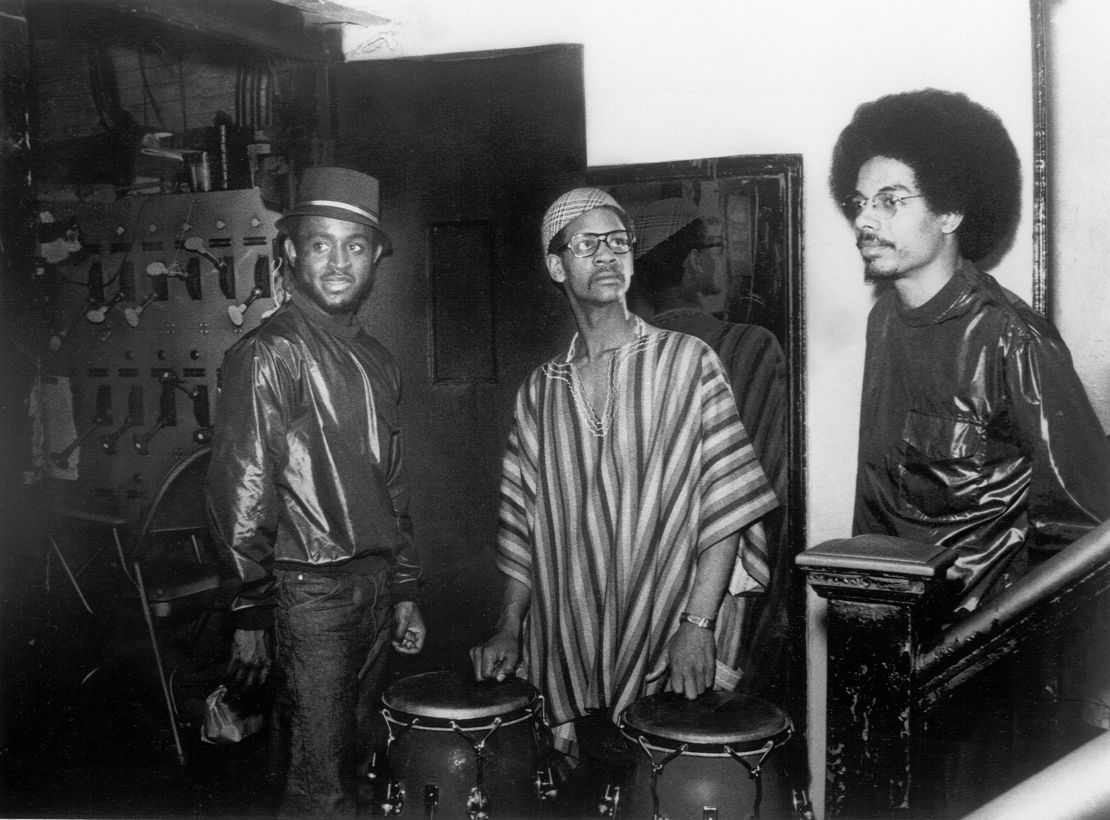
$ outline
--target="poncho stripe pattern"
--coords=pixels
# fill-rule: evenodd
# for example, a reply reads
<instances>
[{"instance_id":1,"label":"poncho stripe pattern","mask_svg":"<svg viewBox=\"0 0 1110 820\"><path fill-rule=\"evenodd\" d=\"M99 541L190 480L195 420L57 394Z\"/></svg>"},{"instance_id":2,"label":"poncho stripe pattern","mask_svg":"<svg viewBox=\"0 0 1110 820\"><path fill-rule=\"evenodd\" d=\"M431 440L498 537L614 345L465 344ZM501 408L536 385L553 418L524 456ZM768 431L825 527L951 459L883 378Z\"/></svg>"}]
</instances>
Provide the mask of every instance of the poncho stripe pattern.
<instances>
[{"instance_id":1,"label":"poncho stripe pattern","mask_svg":"<svg viewBox=\"0 0 1110 820\"><path fill-rule=\"evenodd\" d=\"M716 354L701 341L681 333L651 332L621 349L613 357L610 374L615 396L611 421L604 436L591 435L589 409L573 395L579 378L571 364L556 361L536 370L520 389L503 465L497 563L500 570L529 587L532 595L525 638L526 675L547 697L551 721L561 724L594 708L612 708L615 715L647 691L643 682L676 626L693 582L695 563L700 552L752 523L778 504L738 417L734 400Z\"/></svg>"}]
</instances>

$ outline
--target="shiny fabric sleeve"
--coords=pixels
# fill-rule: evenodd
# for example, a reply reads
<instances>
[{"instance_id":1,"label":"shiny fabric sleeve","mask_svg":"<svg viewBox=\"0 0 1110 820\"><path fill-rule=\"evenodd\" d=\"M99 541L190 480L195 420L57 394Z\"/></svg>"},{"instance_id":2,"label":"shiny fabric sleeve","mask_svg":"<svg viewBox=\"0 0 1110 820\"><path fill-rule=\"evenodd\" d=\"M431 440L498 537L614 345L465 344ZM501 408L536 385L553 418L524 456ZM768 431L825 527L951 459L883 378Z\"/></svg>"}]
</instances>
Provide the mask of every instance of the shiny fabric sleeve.
<instances>
[{"instance_id":1,"label":"shiny fabric sleeve","mask_svg":"<svg viewBox=\"0 0 1110 820\"><path fill-rule=\"evenodd\" d=\"M1057 548L1071 542L1110 516L1110 445L1077 375L1065 344L1057 337L1034 335L1016 343L1012 348L1007 368L1008 387L1021 437L1030 451L1032 466L1028 514L1034 536L1030 546L1045 548Z\"/></svg>"},{"instance_id":2,"label":"shiny fabric sleeve","mask_svg":"<svg viewBox=\"0 0 1110 820\"><path fill-rule=\"evenodd\" d=\"M222 383L208 484L210 514L214 533L225 557L242 583L231 607L238 628L261 628L268 625L272 612L274 541L279 520L275 476L286 455L284 408L293 384L273 349L254 340L246 340L228 351L222 366Z\"/></svg>"},{"instance_id":3,"label":"shiny fabric sleeve","mask_svg":"<svg viewBox=\"0 0 1110 820\"><path fill-rule=\"evenodd\" d=\"M417 599L422 571L414 539L413 525L409 512L410 490L404 465L404 451L402 431L399 426L391 434L387 481L397 526L397 545L394 557L395 561L390 574L390 589L395 603ZM396 392L400 404L400 388Z\"/></svg>"}]
</instances>

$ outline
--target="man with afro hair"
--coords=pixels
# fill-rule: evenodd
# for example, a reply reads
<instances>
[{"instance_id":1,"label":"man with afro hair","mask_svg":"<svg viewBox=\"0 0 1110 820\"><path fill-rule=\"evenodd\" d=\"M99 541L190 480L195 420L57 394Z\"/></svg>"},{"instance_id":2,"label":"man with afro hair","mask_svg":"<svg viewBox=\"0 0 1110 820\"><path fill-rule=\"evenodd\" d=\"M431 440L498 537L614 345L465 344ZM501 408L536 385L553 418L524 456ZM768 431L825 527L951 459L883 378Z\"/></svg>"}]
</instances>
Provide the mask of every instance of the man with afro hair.
<instances>
[{"instance_id":1,"label":"man with afro hair","mask_svg":"<svg viewBox=\"0 0 1110 820\"><path fill-rule=\"evenodd\" d=\"M951 548L957 557L948 574L952 608L970 610L1008 585L1040 557L1062 547L1110 516L1110 446L1075 371L1067 348L1054 326L981 269L1005 252L1013 236L1020 205L1020 162L1004 126L996 114L959 93L929 89L889 95L860 106L835 145L829 187L854 229L867 280L882 286L868 320L853 533L886 535Z\"/></svg>"}]
</instances>

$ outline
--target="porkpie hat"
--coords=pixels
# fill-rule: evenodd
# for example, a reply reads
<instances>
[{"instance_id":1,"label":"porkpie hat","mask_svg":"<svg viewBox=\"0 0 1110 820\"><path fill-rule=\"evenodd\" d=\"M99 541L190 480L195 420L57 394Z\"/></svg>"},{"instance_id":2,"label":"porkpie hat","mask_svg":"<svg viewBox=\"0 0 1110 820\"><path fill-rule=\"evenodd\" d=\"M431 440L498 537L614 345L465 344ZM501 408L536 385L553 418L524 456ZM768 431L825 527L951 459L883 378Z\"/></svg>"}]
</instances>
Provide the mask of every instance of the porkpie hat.
<instances>
[{"instance_id":1,"label":"porkpie hat","mask_svg":"<svg viewBox=\"0 0 1110 820\"><path fill-rule=\"evenodd\" d=\"M305 169L297 187L294 205L275 223L279 230L286 231L291 218L306 216L322 216L356 223L375 228L384 244L384 255L391 253L391 242L380 226L380 196L378 179L351 169L339 167L314 166Z\"/></svg>"}]
</instances>

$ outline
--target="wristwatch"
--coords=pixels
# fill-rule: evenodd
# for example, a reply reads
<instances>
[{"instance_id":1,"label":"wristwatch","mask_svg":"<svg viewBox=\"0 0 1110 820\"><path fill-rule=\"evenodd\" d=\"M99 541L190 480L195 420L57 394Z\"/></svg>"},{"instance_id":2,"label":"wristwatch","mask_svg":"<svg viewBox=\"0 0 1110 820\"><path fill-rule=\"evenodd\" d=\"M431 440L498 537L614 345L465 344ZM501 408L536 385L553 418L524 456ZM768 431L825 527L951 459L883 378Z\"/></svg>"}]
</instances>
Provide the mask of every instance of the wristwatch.
<instances>
[{"instance_id":1,"label":"wristwatch","mask_svg":"<svg viewBox=\"0 0 1110 820\"><path fill-rule=\"evenodd\" d=\"M713 629L715 625L715 619L700 617L684 611L679 616L680 622L691 624L695 626L707 629Z\"/></svg>"}]
</instances>

